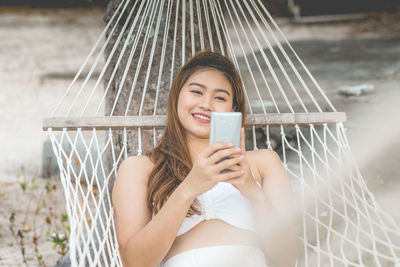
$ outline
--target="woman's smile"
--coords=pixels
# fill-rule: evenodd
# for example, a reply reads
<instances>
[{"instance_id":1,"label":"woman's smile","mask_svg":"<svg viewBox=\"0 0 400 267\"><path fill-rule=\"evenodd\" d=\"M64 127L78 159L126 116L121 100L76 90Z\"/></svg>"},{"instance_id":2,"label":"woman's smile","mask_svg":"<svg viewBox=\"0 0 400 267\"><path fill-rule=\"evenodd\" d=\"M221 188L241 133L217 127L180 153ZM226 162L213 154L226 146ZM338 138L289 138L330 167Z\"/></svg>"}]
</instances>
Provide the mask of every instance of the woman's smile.
<instances>
[{"instance_id":1,"label":"woman's smile","mask_svg":"<svg viewBox=\"0 0 400 267\"><path fill-rule=\"evenodd\" d=\"M203 114L199 113L195 113L191 115L193 116L193 118L198 121L202 123L210 123L210 116Z\"/></svg>"}]
</instances>

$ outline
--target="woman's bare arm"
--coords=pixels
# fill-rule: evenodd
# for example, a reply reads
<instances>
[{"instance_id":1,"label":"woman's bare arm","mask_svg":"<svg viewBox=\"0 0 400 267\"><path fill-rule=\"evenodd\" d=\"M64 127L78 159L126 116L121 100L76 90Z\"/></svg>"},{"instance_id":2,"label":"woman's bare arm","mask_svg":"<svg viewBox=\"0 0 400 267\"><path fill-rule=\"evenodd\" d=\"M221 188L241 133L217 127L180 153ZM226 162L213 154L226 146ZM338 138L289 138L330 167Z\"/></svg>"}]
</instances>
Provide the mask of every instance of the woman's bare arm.
<instances>
[{"instance_id":1,"label":"woman's bare arm","mask_svg":"<svg viewBox=\"0 0 400 267\"><path fill-rule=\"evenodd\" d=\"M289 179L285 170L277 153L270 150L258 150L256 158L256 164L259 169L262 176L263 187L258 196L251 200L256 219L257 228L261 235L261 241L268 258L274 266L284 267L294 266L298 255L299 246L298 239L298 231L296 221L296 216L290 211L294 211L293 206L293 201L292 192Z\"/></svg>"},{"instance_id":2,"label":"woman's bare arm","mask_svg":"<svg viewBox=\"0 0 400 267\"><path fill-rule=\"evenodd\" d=\"M147 188L147 182L149 173L152 168L152 164L147 157L130 157L123 162L119 168L112 195L114 208L117 234L120 247L120 253L124 266L155 266L162 260L169 250L174 241L181 224L185 217L190 206L194 199L183 191L181 185L174 191L155 217L151 219L151 214L148 209L146 204Z\"/></svg>"}]
</instances>

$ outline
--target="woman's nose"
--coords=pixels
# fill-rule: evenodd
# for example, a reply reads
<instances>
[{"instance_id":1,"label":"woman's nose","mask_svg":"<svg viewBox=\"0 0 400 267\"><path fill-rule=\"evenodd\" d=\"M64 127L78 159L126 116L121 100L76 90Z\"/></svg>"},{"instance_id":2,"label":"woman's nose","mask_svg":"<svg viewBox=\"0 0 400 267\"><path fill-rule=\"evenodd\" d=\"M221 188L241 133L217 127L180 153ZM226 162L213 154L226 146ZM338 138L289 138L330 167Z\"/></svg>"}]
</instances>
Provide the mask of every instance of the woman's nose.
<instances>
[{"instance_id":1,"label":"woman's nose","mask_svg":"<svg viewBox=\"0 0 400 267\"><path fill-rule=\"evenodd\" d=\"M204 97L201 102L200 104L200 108L201 107L206 110L211 110L212 108L212 102L208 97Z\"/></svg>"}]
</instances>

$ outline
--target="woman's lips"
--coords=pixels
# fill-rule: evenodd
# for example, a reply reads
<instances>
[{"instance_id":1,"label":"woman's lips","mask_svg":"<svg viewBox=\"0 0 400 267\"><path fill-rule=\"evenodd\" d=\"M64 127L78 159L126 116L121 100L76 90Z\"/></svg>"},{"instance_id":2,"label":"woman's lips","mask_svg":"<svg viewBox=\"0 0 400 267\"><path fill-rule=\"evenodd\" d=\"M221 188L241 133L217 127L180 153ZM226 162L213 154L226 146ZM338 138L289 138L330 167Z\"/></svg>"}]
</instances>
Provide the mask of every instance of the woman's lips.
<instances>
[{"instance_id":1,"label":"woman's lips","mask_svg":"<svg viewBox=\"0 0 400 267\"><path fill-rule=\"evenodd\" d=\"M210 119L205 119L195 115L198 115L196 114L192 114L193 118L198 121L204 123L210 123ZM203 117L207 117L208 116L202 115Z\"/></svg>"}]
</instances>

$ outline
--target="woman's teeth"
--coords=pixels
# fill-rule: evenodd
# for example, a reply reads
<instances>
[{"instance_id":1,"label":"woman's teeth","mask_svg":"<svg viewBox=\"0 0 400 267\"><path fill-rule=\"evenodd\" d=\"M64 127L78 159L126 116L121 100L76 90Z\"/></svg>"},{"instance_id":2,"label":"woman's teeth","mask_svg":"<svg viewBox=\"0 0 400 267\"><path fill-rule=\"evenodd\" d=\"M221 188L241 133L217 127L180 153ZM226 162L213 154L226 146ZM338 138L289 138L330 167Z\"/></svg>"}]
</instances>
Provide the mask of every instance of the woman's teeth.
<instances>
[{"instance_id":1,"label":"woman's teeth","mask_svg":"<svg viewBox=\"0 0 400 267\"><path fill-rule=\"evenodd\" d=\"M210 120L210 118L208 118L208 117L197 114L193 114L194 117L198 117L198 118L206 120Z\"/></svg>"}]
</instances>

